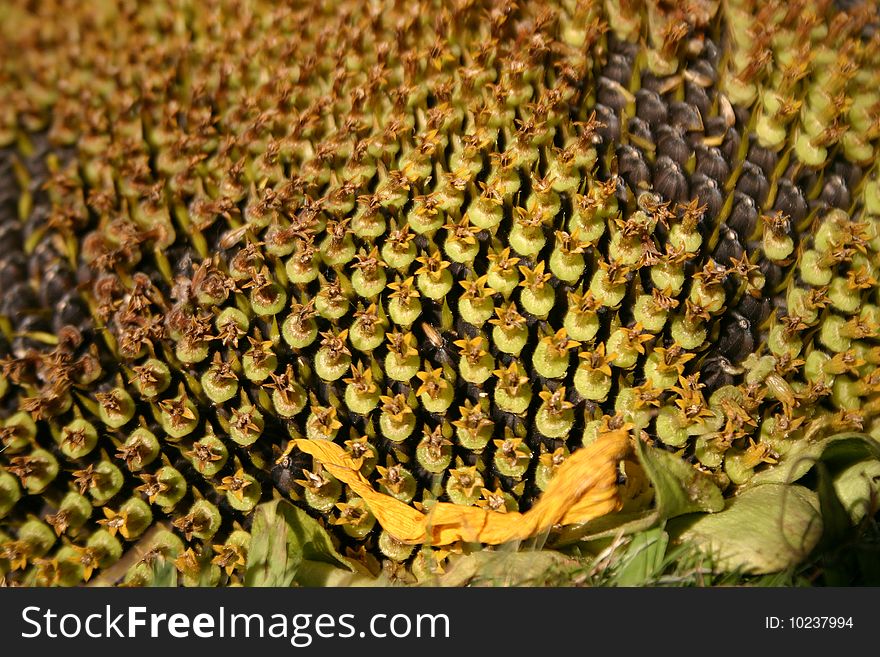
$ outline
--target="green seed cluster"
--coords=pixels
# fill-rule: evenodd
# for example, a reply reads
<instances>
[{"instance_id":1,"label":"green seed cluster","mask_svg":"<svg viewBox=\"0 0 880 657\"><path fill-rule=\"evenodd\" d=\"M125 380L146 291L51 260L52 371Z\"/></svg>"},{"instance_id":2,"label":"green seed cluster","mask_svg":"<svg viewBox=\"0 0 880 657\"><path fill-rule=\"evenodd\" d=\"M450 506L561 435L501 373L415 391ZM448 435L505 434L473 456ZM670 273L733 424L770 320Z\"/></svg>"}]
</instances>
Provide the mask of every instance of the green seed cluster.
<instances>
[{"instance_id":1,"label":"green seed cluster","mask_svg":"<svg viewBox=\"0 0 880 657\"><path fill-rule=\"evenodd\" d=\"M149 584L155 558L172 558L187 586L231 584L242 580L255 505L282 494L320 519L349 554L402 579L425 577L444 555L403 545L379 527L367 504L319 465L291 448L291 439L331 440L345 446L378 491L427 511L437 499L497 511L527 510L571 451L618 427L679 453L729 491L818 433L856 429L878 434L880 346L880 184L875 157L880 127L880 35L876 9L867 3L843 10L827 2L692 2L671 10L653 2L580 2L308 3L303 8L221 0L205 3L156 3L130 10L103 3L86 9L12 3L0 27L1 91L9 100L0 111L0 263L5 293L0 309L0 570L11 583L74 585L115 563L140 540L147 555L127 569L127 584Z\"/></svg>"}]
</instances>

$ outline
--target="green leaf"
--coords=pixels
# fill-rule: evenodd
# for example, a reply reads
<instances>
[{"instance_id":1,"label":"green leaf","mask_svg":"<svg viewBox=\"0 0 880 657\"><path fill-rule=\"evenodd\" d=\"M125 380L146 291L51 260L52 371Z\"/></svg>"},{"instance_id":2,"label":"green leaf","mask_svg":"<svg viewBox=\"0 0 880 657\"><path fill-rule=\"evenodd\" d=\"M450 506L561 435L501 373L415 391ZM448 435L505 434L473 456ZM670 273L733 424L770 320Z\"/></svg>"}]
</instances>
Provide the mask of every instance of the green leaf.
<instances>
[{"instance_id":1,"label":"green leaf","mask_svg":"<svg viewBox=\"0 0 880 657\"><path fill-rule=\"evenodd\" d=\"M304 560L296 576L296 581L300 586L309 587L366 587L387 586L391 584L383 576L375 577L363 567L358 567L357 562L353 561L349 562L352 568L347 570L319 561Z\"/></svg>"},{"instance_id":2,"label":"green leaf","mask_svg":"<svg viewBox=\"0 0 880 657\"><path fill-rule=\"evenodd\" d=\"M710 556L716 572L740 572L750 574L764 574L782 571L800 563L810 554L820 540L823 529L817 494L803 486L772 483L748 488L727 502L725 510L719 513L687 516L671 521L667 526L672 536L682 541L691 543Z\"/></svg>"},{"instance_id":3,"label":"green leaf","mask_svg":"<svg viewBox=\"0 0 880 657\"><path fill-rule=\"evenodd\" d=\"M795 442L789 451L782 455L776 465L756 474L746 486L751 487L770 483L794 483L803 477L820 459L831 464L851 463L869 457L880 460L880 444L868 435L850 432L828 436L818 440L800 440Z\"/></svg>"},{"instance_id":4,"label":"green leaf","mask_svg":"<svg viewBox=\"0 0 880 657\"><path fill-rule=\"evenodd\" d=\"M866 515L876 513L880 491L880 460L870 458L856 462L841 470L834 476L834 489L840 501L848 513L853 524L860 522Z\"/></svg>"},{"instance_id":5,"label":"green leaf","mask_svg":"<svg viewBox=\"0 0 880 657\"><path fill-rule=\"evenodd\" d=\"M634 535L628 547L626 556L621 560L614 579L617 586L629 587L634 586L642 586L653 580L661 574L665 564L665 557L669 539L668 534L659 527L648 531L640 532Z\"/></svg>"},{"instance_id":6,"label":"green leaf","mask_svg":"<svg viewBox=\"0 0 880 657\"><path fill-rule=\"evenodd\" d=\"M667 519L698 511L717 512L725 507L722 493L712 480L679 457L664 450L649 446L641 441L636 441L636 451L640 462L654 489L655 504L653 508L643 511L624 514L611 514L582 525L565 528L554 543L557 547L578 540L591 540L629 534L659 526Z\"/></svg>"},{"instance_id":7,"label":"green leaf","mask_svg":"<svg viewBox=\"0 0 880 657\"><path fill-rule=\"evenodd\" d=\"M816 466L818 477L818 496L823 525L823 535L819 548L838 545L851 533L852 526L849 515L845 507L840 500L834 487L834 482L825 463L820 461Z\"/></svg>"},{"instance_id":8,"label":"green leaf","mask_svg":"<svg viewBox=\"0 0 880 657\"><path fill-rule=\"evenodd\" d=\"M295 546L300 549L303 559L310 561L324 563L340 568L351 571L352 569L347 559L337 552L327 531L304 511L285 502L285 515L295 542Z\"/></svg>"},{"instance_id":9,"label":"green leaf","mask_svg":"<svg viewBox=\"0 0 880 657\"><path fill-rule=\"evenodd\" d=\"M251 531L251 539L245 573L245 585L258 587L287 586L292 584L294 575L302 556L295 553L288 555L287 546L287 527L283 517L277 513L277 507L281 500L274 500L260 505L256 509Z\"/></svg>"},{"instance_id":10,"label":"green leaf","mask_svg":"<svg viewBox=\"0 0 880 657\"><path fill-rule=\"evenodd\" d=\"M660 516L665 519L696 511L720 511L724 506L723 496L720 490L708 476L693 467L679 456L666 451L648 446L641 441L636 441L636 449L640 461L655 489L655 495Z\"/></svg>"},{"instance_id":11,"label":"green leaf","mask_svg":"<svg viewBox=\"0 0 880 657\"><path fill-rule=\"evenodd\" d=\"M430 582L430 586L454 587L473 586L495 586L502 587L543 586L558 583L558 573L568 572L580 566L580 562L557 551L545 550L518 552L507 550L498 551L480 551L452 558L446 572Z\"/></svg>"},{"instance_id":12,"label":"green leaf","mask_svg":"<svg viewBox=\"0 0 880 657\"><path fill-rule=\"evenodd\" d=\"M251 540L245 574L245 586L284 587L297 583L300 573L306 581L311 577L304 564L324 564L349 572L354 571L349 561L337 552L329 535L323 527L305 512L285 500L275 500L257 506L251 532Z\"/></svg>"}]
</instances>

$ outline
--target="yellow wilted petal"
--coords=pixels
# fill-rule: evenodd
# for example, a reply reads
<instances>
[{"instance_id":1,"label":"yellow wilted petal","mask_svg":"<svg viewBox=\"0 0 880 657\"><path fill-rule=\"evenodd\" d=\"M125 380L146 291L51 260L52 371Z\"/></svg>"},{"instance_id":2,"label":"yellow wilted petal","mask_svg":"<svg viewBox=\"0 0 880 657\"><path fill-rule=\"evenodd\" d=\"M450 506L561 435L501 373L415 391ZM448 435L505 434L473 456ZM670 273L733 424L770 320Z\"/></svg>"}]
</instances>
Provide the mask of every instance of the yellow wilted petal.
<instances>
[{"instance_id":1,"label":"yellow wilted petal","mask_svg":"<svg viewBox=\"0 0 880 657\"><path fill-rule=\"evenodd\" d=\"M618 464L629 451L629 433L619 430L607 433L589 446L575 452L561 466L535 505L526 513L513 512L503 513L479 507L469 507L443 502L435 503L427 514L399 500L375 490L370 482L359 472L358 465L342 447L329 441L300 439L296 441L297 447L323 464L328 472L351 488L354 493L364 499L380 526L399 541L410 544L449 545L461 541L495 545L515 540L526 539L560 524L582 523L620 509L621 501L617 484Z\"/></svg>"},{"instance_id":2,"label":"yellow wilted petal","mask_svg":"<svg viewBox=\"0 0 880 657\"><path fill-rule=\"evenodd\" d=\"M470 507L449 503L436 503L426 519L435 545L447 545L457 541L470 542L480 542L488 544L497 544L505 541L504 537L510 534L510 529L515 526L515 521L523 517L518 513L509 514L490 511L480 507Z\"/></svg>"},{"instance_id":3,"label":"yellow wilted petal","mask_svg":"<svg viewBox=\"0 0 880 657\"><path fill-rule=\"evenodd\" d=\"M425 542L425 529L424 514L404 503L392 497L376 491L369 482L359 471L354 460L343 448L329 441L299 439L296 446L322 463L326 470L336 478L349 486L354 493L364 499L379 524L401 542L414 543Z\"/></svg>"}]
</instances>

